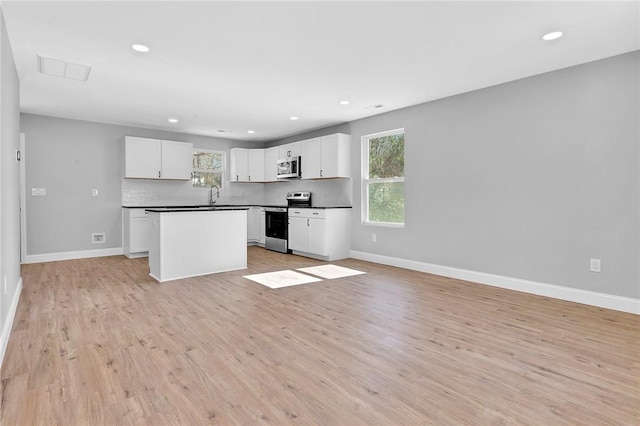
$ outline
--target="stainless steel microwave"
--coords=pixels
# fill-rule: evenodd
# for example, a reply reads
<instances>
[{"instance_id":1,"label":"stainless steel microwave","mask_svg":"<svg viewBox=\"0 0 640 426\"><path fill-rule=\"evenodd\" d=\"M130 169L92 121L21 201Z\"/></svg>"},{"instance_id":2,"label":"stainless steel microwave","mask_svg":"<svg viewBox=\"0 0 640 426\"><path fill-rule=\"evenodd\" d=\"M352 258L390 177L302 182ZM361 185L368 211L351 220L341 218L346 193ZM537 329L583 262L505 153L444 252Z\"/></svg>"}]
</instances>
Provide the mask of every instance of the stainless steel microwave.
<instances>
[{"instance_id":1,"label":"stainless steel microwave","mask_svg":"<svg viewBox=\"0 0 640 426\"><path fill-rule=\"evenodd\" d=\"M277 179L293 179L301 177L301 156L292 156L294 157L289 157L277 161Z\"/></svg>"}]
</instances>

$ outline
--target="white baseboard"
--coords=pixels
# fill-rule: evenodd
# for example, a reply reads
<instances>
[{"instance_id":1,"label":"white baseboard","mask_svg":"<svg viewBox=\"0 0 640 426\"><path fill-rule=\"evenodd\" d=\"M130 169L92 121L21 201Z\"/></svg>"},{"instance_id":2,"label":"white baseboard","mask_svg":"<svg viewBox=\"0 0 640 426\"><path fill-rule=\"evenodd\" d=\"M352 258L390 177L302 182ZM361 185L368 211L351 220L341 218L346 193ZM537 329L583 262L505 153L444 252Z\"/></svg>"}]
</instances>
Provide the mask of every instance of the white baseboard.
<instances>
[{"instance_id":1,"label":"white baseboard","mask_svg":"<svg viewBox=\"0 0 640 426\"><path fill-rule=\"evenodd\" d=\"M0 368L1 368L6 350L8 345L9 339L19 300L22 289L22 277L20 277L18 283L16 290L14 293L13 299L9 308L7 319L2 329L2 333L0 335Z\"/></svg>"},{"instance_id":2,"label":"white baseboard","mask_svg":"<svg viewBox=\"0 0 640 426\"><path fill-rule=\"evenodd\" d=\"M579 303L620 311L636 314L640 314L640 299L636 299L561 286L474 271L392 257L351 250L351 257L357 259L418 271L502 288Z\"/></svg>"},{"instance_id":3,"label":"white baseboard","mask_svg":"<svg viewBox=\"0 0 640 426\"><path fill-rule=\"evenodd\" d=\"M147 251L143 252L138 252L130 253L128 254L124 253L125 256L131 259L146 257L149 257L149 252Z\"/></svg>"},{"instance_id":4,"label":"white baseboard","mask_svg":"<svg viewBox=\"0 0 640 426\"><path fill-rule=\"evenodd\" d=\"M23 264L36 263L76 259L122 255L123 251L123 247L118 247L114 248L78 251L53 253L32 255L27 255L25 259L22 262Z\"/></svg>"}]
</instances>

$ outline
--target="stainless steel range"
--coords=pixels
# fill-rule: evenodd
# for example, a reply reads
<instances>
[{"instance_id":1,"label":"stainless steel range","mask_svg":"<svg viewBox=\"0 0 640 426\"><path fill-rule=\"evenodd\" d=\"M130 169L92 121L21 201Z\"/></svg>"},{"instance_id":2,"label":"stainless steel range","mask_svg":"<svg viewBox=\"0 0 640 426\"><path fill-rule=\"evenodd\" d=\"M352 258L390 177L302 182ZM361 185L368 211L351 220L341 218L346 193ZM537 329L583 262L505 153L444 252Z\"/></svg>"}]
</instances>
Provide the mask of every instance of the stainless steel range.
<instances>
[{"instance_id":1,"label":"stainless steel range","mask_svg":"<svg viewBox=\"0 0 640 426\"><path fill-rule=\"evenodd\" d=\"M287 253L288 249L287 241L288 235L288 216L286 207L265 207L265 248L270 250Z\"/></svg>"},{"instance_id":2,"label":"stainless steel range","mask_svg":"<svg viewBox=\"0 0 640 426\"><path fill-rule=\"evenodd\" d=\"M271 250L284 253L288 253L288 211L287 207L265 207L265 248ZM292 192L288 193L286 198L288 207L311 207L311 193L306 191Z\"/></svg>"},{"instance_id":3,"label":"stainless steel range","mask_svg":"<svg viewBox=\"0 0 640 426\"><path fill-rule=\"evenodd\" d=\"M307 207L311 207L311 193L306 191L300 192L292 192L288 193L286 198L288 207L298 207L302 208Z\"/></svg>"}]
</instances>

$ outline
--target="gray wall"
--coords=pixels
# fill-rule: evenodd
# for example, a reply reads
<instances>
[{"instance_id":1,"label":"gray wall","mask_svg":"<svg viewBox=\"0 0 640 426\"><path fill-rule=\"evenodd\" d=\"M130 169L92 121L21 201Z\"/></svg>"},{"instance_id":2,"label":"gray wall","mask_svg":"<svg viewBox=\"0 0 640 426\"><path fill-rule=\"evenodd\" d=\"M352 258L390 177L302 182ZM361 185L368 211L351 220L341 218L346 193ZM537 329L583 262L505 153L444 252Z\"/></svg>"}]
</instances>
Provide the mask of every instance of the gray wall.
<instances>
[{"instance_id":1,"label":"gray wall","mask_svg":"<svg viewBox=\"0 0 640 426\"><path fill-rule=\"evenodd\" d=\"M11 321L9 314L11 304L16 294L20 278L20 229L19 164L16 160L15 153L19 148L19 81L7 33L3 16L0 11L0 166L1 170L0 177L0 276L2 280L0 284L0 364L3 357L8 337L2 333Z\"/></svg>"},{"instance_id":2,"label":"gray wall","mask_svg":"<svg viewBox=\"0 0 640 426\"><path fill-rule=\"evenodd\" d=\"M124 137L128 135L191 142L195 147L225 151L228 157L230 147L256 148L255 143L146 129L28 114L21 114L21 131L25 134L26 216L27 255L50 254L122 247L122 227L121 206L180 205L208 204L209 190L204 188L193 188L191 182L136 179L123 179L124 161ZM286 204L286 192L296 190L312 190L317 205L351 205L352 184L348 178L322 181L297 181L262 184L224 182L217 204ZM105 244L91 244L91 233L106 233ZM46 188L46 197L36 197L31 195L31 188ZM93 187L99 190L99 196L94 198L91 194Z\"/></svg>"},{"instance_id":3,"label":"gray wall","mask_svg":"<svg viewBox=\"0 0 640 426\"><path fill-rule=\"evenodd\" d=\"M350 134L350 123L344 123L299 134L276 140L267 142L263 145L267 148L280 145L323 136L337 133L341 133Z\"/></svg>"},{"instance_id":4,"label":"gray wall","mask_svg":"<svg viewBox=\"0 0 640 426\"><path fill-rule=\"evenodd\" d=\"M295 140L332 133L337 129L352 135L353 201L352 246L353 250L634 298L640 298L639 101L639 52L631 53L536 76L375 116L332 128L299 135ZM405 127L406 191L406 227L401 229L366 226L361 223L361 135ZM602 258L602 273L589 272L589 258ZM289 138L268 145L290 142ZM377 242L372 242L372 233L377 234Z\"/></svg>"},{"instance_id":5,"label":"gray wall","mask_svg":"<svg viewBox=\"0 0 640 426\"><path fill-rule=\"evenodd\" d=\"M124 200L133 205L145 205L159 201L171 203L187 202L196 204L206 199L208 192L204 189L193 189L190 182L177 182L123 179L124 161L124 137L128 135L189 142L193 143L195 147L228 151L231 146L255 147L254 144L201 136L182 134L155 130L27 114L21 114L21 130L25 135L27 255L32 255L114 248L122 247L121 207ZM257 194L262 197L262 189L236 187L235 193L229 187L225 195L232 200ZM105 244L91 244L91 233L106 232ZM31 188L46 188L48 194L44 197L31 197ZM99 197L93 197L91 193L92 188L99 189Z\"/></svg>"},{"instance_id":6,"label":"gray wall","mask_svg":"<svg viewBox=\"0 0 640 426\"><path fill-rule=\"evenodd\" d=\"M640 299L639 182L639 52L627 54L451 97L268 143L267 147L338 131L352 134L353 250L489 273ZM96 249L89 241L91 232L107 232L107 244L99 248L121 247L120 208L123 189L122 176L123 138L126 134L189 141L216 149L243 144L224 140L24 114L22 118L27 147L27 187L47 187L47 198L27 197L28 254ZM396 229L361 225L360 136L404 126L406 133L406 228ZM347 179L327 184L311 182L313 193L340 194L339 198L350 198ZM239 184L227 198L237 200L260 195L251 184ZM264 201L278 200L286 184L265 184ZM602 274L591 273L588 269L589 257L602 258ZM91 197L90 190L95 187L102 191L98 199ZM373 233L377 234L377 242L370 241Z\"/></svg>"}]
</instances>

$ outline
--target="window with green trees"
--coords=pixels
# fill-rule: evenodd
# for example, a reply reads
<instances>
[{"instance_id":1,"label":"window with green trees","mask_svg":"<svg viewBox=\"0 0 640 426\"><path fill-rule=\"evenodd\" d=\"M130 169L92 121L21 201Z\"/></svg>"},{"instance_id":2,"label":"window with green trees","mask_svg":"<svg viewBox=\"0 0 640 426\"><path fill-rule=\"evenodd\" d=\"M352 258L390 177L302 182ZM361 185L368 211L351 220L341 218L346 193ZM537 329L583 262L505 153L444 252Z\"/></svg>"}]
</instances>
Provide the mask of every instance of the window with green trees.
<instances>
[{"instance_id":1,"label":"window with green trees","mask_svg":"<svg viewBox=\"0 0 640 426\"><path fill-rule=\"evenodd\" d=\"M194 149L193 154L193 173L192 182L194 187L210 187L214 185L218 186L218 188L222 188L224 169L224 152L201 149Z\"/></svg>"},{"instance_id":2,"label":"window with green trees","mask_svg":"<svg viewBox=\"0 0 640 426\"><path fill-rule=\"evenodd\" d=\"M405 176L404 167L404 129L398 129L363 137L363 162L364 166L363 181L364 213L363 222L370 224L377 224L389 226L403 226L405 218L404 209L405 204L404 189Z\"/></svg>"}]
</instances>

